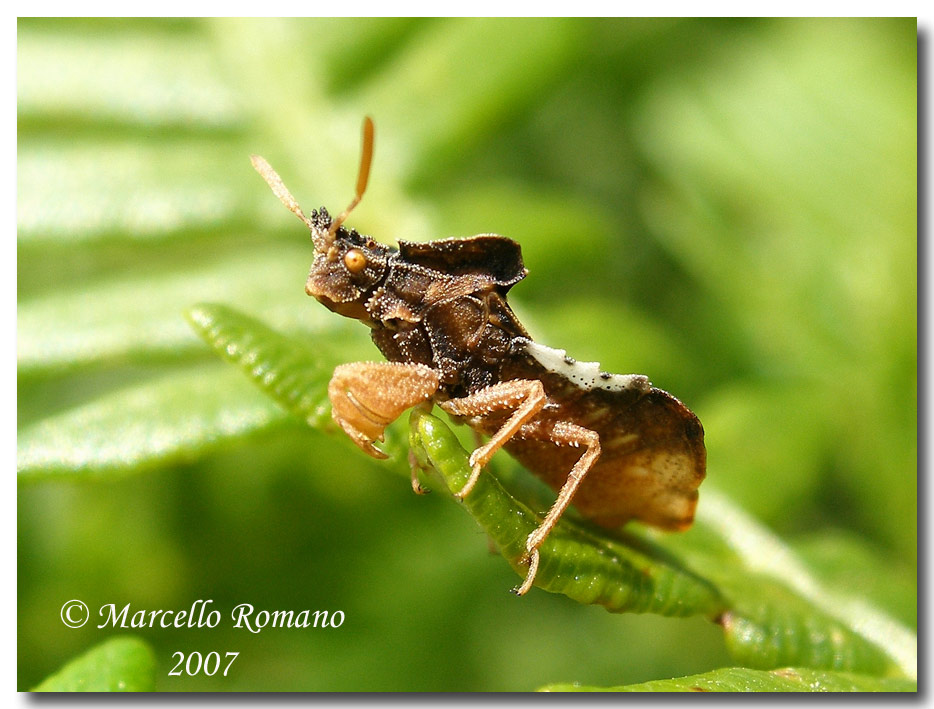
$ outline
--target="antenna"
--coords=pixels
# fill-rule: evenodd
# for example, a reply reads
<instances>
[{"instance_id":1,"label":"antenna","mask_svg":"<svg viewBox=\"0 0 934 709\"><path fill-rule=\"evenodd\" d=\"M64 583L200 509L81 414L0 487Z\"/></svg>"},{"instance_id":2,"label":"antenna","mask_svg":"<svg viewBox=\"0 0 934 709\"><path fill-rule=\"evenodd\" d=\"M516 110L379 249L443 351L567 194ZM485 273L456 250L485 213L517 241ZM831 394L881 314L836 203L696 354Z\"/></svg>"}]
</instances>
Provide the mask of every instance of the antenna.
<instances>
[{"instance_id":1,"label":"antenna","mask_svg":"<svg viewBox=\"0 0 934 709\"><path fill-rule=\"evenodd\" d=\"M313 229L312 222L303 212L297 202L284 184L279 176L263 157L254 154L250 156L252 165L263 178L274 193L288 210L297 216L311 229Z\"/></svg>"},{"instance_id":2,"label":"antenna","mask_svg":"<svg viewBox=\"0 0 934 709\"><path fill-rule=\"evenodd\" d=\"M373 153L374 131L374 125L372 119L368 116L363 120L362 152L356 187L355 197L348 206L332 223L329 229L329 235L333 238L341 225L361 200L367 186ZM279 193L270 181L273 192ZM284 204L291 209L291 205L283 200ZM298 213L304 219L299 209ZM283 190L288 194L283 185Z\"/></svg>"}]
</instances>

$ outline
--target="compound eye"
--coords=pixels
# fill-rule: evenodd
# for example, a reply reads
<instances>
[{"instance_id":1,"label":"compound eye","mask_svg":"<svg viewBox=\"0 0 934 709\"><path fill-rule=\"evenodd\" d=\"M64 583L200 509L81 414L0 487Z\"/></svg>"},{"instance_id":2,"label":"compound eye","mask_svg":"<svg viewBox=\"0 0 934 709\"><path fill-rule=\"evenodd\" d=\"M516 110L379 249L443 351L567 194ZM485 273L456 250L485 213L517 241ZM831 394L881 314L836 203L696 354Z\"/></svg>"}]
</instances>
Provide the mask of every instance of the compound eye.
<instances>
[{"instance_id":1,"label":"compound eye","mask_svg":"<svg viewBox=\"0 0 934 709\"><path fill-rule=\"evenodd\" d=\"M344 265L352 274L356 274L362 271L367 266L367 259L363 252L359 249L355 248L351 248L344 254L343 259Z\"/></svg>"}]
</instances>

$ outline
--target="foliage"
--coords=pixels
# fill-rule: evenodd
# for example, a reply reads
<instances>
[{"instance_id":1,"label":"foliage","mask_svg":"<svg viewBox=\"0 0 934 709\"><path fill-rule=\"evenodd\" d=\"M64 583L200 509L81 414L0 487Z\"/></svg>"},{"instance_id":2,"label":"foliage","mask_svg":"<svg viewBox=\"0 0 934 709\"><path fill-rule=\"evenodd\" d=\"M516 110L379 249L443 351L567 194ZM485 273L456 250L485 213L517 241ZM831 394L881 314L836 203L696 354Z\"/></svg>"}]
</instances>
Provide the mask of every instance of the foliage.
<instances>
[{"instance_id":1,"label":"foliage","mask_svg":"<svg viewBox=\"0 0 934 709\"><path fill-rule=\"evenodd\" d=\"M916 691L915 683L902 679L889 679L833 672L791 668L769 671L754 670L743 668L727 668L699 675L668 680L652 681L623 687L603 688L594 688L575 685L550 685L542 691L587 691L660 692L726 692L749 691L774 692L893 692Z\"/></svg>"},{"instance_id":2,"label":"foliage","mask_svg":"<svg viewBox=\"0 0 934 709\"><path fill-rule=\"evenodd\" d=\"M129 692L152 691L155 685L154 679L156 663L152 650L148 645L133 637L118 637L103 642L69 663L58 672L50 676L34 689L39 692Z\"/></svg>"},{"instance_id":3,"label":"foliage","mask_svg":"<svg viewBox=\"0 0 934 709\"><path fill-rule=\"evenodd\" d=\"M344 608L349 623L329 636L277 632L248 637L218 628L207 649L204 633L141 631L157 656L156 688L164 690L516 690L567 680L604 688L699 674L724 689L756 689L799 678L826 688L906 688L889 676L913 675L917 595L916 26L909 20L58 20L18 22L18 686L24 690L102 640L98 630L63 628L57 611L66 599L177 609L211 596L218 607ZM342 207L350 196L357 162L359 120L367 112L377 120L376 154L369 193L353 217L354 226L385 241L498 231L520 241L530 274L510 299L536 339L619 372L643 372L687 402L705 424L710 462L695 530L667 536L634 526L611 536L569 518L542 566L542 583L575 599L649 614L608 614L538 590L517 601L504 593L517 579L442 494L417 499L408 488L406 422L389 430L390 462L376 464L330 431L323 387L335 363L376 357L364 330L307 301L301 289L310 254L299 223L281 208L249 166L250 152L269 158L304 207ZM549 497L505 457L465 505L512 563L516 541ZM441 479L462 474L463 450L438 418L418 416L414 441ZM167 678L173 650L224 650L235 643L243 655L230 678ZM260 386L214 356L190 326Z\"/></svg>"},{"instance_id":4,"label":"foliage","mask_svg":"<svg viewBox=\"0 0 934 709\"><path fill-rule=\"evenodd\" d=\"M715 492L693 531L676 536L634 531L620 538L598 529L563 520L544 543L536 585L583 603L599 604L614 612L646 612L675 616L705 615L722 625L729 654L751 667L772 668L798 665L879 675L915 674L916 642L912 634L874 607L823 588L789 549ZM191 319L213 347L241 366L255 381L288 408L318 427L325 423L327 370L314 362L307 344L279 335L251 319L222 306L199 306L192 311ZM540 524L541 517L506 491L493 475L483 474L464 504L512 567L522 576L526 537ZM415 408L410 416L410 446L421 466L439 472L447 490L461 490L470 474L468 455L450 429L435 417ZM389 439L387 448L400 460L398 440ZM773 561L764 565L759 557L765 553Z\"/></svg>"}]
</instances>

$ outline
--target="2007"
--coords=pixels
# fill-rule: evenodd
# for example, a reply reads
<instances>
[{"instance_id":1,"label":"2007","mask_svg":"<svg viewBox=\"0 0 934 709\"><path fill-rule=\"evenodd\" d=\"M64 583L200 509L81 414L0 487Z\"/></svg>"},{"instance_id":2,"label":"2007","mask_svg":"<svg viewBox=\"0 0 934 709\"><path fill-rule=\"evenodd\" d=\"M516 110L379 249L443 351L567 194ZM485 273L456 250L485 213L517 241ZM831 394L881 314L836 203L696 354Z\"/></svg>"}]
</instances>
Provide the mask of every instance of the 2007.
<instances>
[{"instance_id":1,"label":"2007","mask_svg":"<svg viewBox=\"0 0 934 709\"><path fill-rule=\"evenodd\" d=\"M219 671L221 664L221 655L215 651L209 652L204 656L199 652L195 651L188 654L187 659L184 652L178 651L173 653L172 657L178 657L178 662L168 674L172 676L180 676L184 674L190 676L195 676L201 673L207 676L213 676ZM223 670L222 676L226 677L229 669L240 652L226 652L224 658L229 660Z\"/></svg>"}]
</instances>

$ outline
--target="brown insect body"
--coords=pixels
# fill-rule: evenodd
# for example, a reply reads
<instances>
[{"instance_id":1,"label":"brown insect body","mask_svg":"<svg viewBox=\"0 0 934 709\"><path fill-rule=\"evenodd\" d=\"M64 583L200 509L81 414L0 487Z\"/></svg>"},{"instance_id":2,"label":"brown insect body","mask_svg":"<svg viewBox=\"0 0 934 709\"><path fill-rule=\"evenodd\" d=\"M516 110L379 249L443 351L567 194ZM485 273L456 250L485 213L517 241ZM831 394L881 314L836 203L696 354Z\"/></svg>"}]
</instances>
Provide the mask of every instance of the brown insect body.
<instances>
[{"instance_id":1,"label":"brown insect body","mask_svg":"<svg viewBox=\"0 0 934 709\"><path fill-rule=\"evenodd\" d=\"M340 226L336 231L331 259L325 254L316 255L306 285L306 292L333 311L361 320L370 327L373 342L390 362L425 364L439 373L438 398L456 398L470 395L500 380L499 371L515 337L528 337L505 300L507 290L526 275L518 244L504 237L487 235L422 243L400 241L397 250ZM352 250L360 254L368 266L354 274L345 267L344 255ZM332 222L326 208L311 213L312 224L326 234Z\"/></svg>"},{"instance_id":2,"label":"brown insect body","mask_svg":"<svg viewBox=\"0 0 934 709\"><path fill-rule=\"evenodd\" d=\"M650 385L647 379L625 390L582 389L571 381L525 358L523 362L506 367L504 375L527 378L538 376L542 381L548 401L536 418L543 422L573 421L596 433L600 441L601 455L587 472L586 481L576 491L573 503L580 513L601 526L615 528L633 519L667 530L682 531L692 524L698 497L697 488L705 477L706 459L702 427L696 416L675 397ZM504 445L507 451L558 491L566 481L568 472L581 455L578 449L532 438L515 437ZM495 422L491 421L482 431L487 434Z\"/></svg>"},{"instance_id":3,"label":"brown insect body","mask_svg":"<svg viewBox=\"0 0 934 709\"><path fill-rule=\"evenodd\" d=\"M506 302L507 291L527 274L517 242L494 234L421 243L400 241L397 250L342 227L342 221L364 192L372 143L372 125L365 125L364 154L355 201L336 221L323 208L306 218L268 163L254 156L254 164L283 203L309 226L316 253L306 285L306 292L337 313L364 321L388 363L353 363L337 367L328 389L335 419L360 448L375 457L385 457L373 444L389 423L410 407L433 400L452 416L491 438L471 455L472 476L458 496L466 496L489 459L502 446L560 493L556 502L527 543L529 572L518 593L525 593L534 581L539 559L539 547L571 501L583 515L609 528L634 518L665 529L682 530L692 524L698 488L705 475L706 456L701 423L682 403L640 375L615 375L600 371L597 364L576 362L563 353L533 342ZM413 470L413 488L420 490Z\"/></svg>"}]
</instances>

